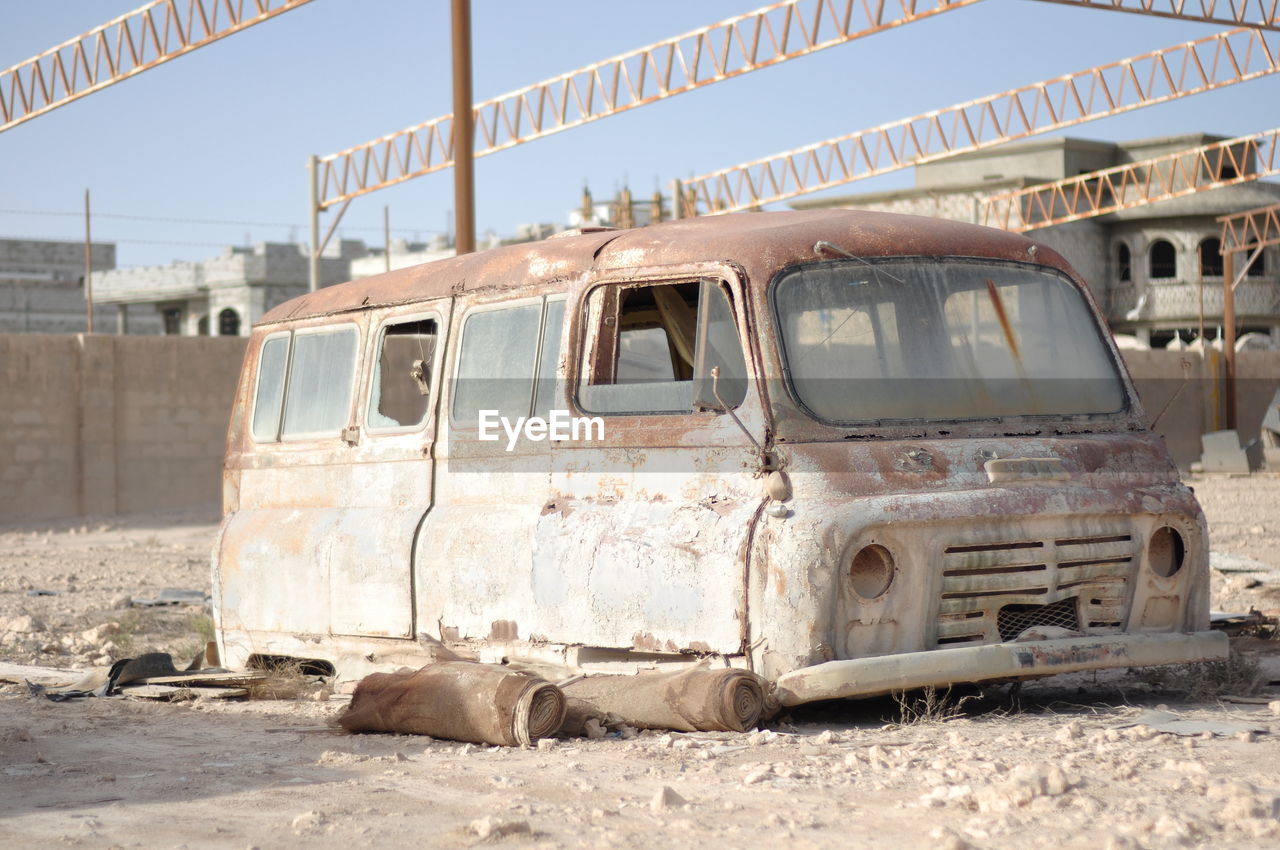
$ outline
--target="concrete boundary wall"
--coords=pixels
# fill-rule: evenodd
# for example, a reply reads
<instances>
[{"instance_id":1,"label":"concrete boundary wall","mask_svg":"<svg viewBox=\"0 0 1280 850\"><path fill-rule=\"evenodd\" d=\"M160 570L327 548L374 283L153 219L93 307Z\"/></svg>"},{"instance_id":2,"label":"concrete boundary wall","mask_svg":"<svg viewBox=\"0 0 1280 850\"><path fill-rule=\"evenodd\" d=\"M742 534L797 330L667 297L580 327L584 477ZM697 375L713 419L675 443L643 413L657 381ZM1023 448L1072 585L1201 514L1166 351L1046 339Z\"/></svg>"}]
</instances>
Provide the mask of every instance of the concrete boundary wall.
<instances>
[{"instance_id":1,"label":"concrete boundary wall","mask_svg":"<svg viewBox=\"0 0 1280 850\"><path fill-rule=\"evenodd\" d=\"M239 338L142 337L94 335L0 334L0 525L28 521L218 506L221 496L220 472L230 408L247 341Z\"/></svg>"},{"instance_id":2,"label":"concrete boundary wall","mask_svg":"<svg viewBox=\"0 0 1280 850\"><path fill-rule=\"evenodd\" d=\"M1122 352L1150 424L1158 418L1154 430L1164 438L1179 467L1186 469L1202 455L1201 437L1203 433L1225 428L1223 379L1225 364L1222 354L1214 350L1208 352L1153 350ZM1243 442L1258 438L1265 407L1280 387L1280 351L1256 351L1237 354L1237 429Z\"/></svg>"},{"instance_id":3,"label":"concrete boundary wall","mask_svg":"<svg viewBox=\"0 0 1280 850\"><path fill-rule=\"evenodd\" d=\"M0 334L0 524L190 508L217 508L221 497L220 475L226 428L246 342L243 338L141 337L95 335ZM1157 428L1182 469L1200 458L1200 434L1222 428L1222 356L1210 350L1207 360L1196 352L1128 351L1124 355L1150 422L1160 416ZM1257 438L1264 407L1280 385L1280 352L1246 352L1238 356L1240 432L1245 439Z\"/></svg>"}]
</instances>

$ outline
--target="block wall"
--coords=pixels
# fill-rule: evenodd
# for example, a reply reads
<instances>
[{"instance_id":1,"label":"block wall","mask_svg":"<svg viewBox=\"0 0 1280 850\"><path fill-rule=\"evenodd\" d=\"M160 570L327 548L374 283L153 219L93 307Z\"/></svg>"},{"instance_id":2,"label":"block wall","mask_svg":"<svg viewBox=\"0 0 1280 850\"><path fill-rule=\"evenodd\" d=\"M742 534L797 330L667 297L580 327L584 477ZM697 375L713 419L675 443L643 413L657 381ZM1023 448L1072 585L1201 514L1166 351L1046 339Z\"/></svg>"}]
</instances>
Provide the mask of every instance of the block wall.
<instances>
[{"instance_id":1,"label":"block wall","mask_svg":"<svg viewBox=\"0 0 1280 850\"><path fill-rule=\"evenodd\" d=\"M216 508L221 498L220 470L229 411L246 344L242 338L136 337L91 335L0 334L0 518L0 525L26 521L200 507Z\"/></svg>"}]
</instances>

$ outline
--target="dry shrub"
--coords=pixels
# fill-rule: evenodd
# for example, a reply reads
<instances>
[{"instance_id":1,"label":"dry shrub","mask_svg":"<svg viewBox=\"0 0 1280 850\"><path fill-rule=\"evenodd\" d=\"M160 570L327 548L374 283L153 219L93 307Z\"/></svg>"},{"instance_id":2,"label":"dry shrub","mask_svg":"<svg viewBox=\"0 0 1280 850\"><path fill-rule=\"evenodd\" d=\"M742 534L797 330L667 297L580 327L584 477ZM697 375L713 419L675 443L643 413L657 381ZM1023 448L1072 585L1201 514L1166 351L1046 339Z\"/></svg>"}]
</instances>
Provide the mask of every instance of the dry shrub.
<instances>
[{"instance_id":1,"label":"dry shrub","mask_svg":"<svg viewBox=\"0 0 1280 850\"><path fill-rule=\"evenodd\" d=\"M310 673L306 662L295 660L274 660L264 668L268 678L253 682L248 685L250 699L292 700L314 700L327 699L332 689L323 678Z\"/></svg>"},{"instance_id":2,"label":"dry shrub","mask_svg":"<svg viewBox=\"0 0 1280 850\"><path fill-rule=\"evenodd\" d=\"M903 725L912 725L942 723L960 718L965 714L964 708L965 704L978 698L973 695L957 696L953 695L950 687L940 691L935 686L927 686L919 691L906 692L898 691L893 693L892 697L898 708L898 724Z\"/></svg>"}]
</instances>

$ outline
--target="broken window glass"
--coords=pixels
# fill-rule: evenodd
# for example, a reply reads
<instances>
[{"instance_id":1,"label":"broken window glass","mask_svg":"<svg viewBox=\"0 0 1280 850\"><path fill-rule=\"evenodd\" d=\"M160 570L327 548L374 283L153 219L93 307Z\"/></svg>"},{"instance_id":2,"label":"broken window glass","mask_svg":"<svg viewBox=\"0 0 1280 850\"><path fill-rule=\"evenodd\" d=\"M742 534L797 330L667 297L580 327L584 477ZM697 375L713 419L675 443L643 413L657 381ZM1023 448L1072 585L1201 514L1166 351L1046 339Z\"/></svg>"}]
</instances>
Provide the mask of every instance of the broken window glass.
<instances>
[{"instance_id":1,"label":"broken window glass","mask_svg":"<svg viewBox=\"0 0 1280 850\"><path fill-rule=\"evenodd\" d=\"M351 402L351 394L356 358L357 333L353 327L295 334L286 394L283 429L283 437L337 434L348 424Z\"/></svg>"},{"instance_id":2,"label":"broken window glass","mask_svg":"<svg viewBox=\"0 0 1280 850\"><path fill-rule=\"evenodd\" d=\"M643 286L608 286L595 289L588 302L588 324L597 331L593 349L584 361L578 399L583 410L592 413L687 413L699 408L721 409L716 393L729 409L742 403L746 393L746 366L727 288L718 281L706 280ZM718 373L713 391L712 368Z\"/></svg>"},{"instance_id":3,"label":"broken window glass","mask_svg":"<svg viewBox=\"0 0 1280 850\"><path fill-rule=\"evenodd\" d=\"M433 363L438 333L436 319L424 319L388 325L384 328L379 341L378 356L373 365L367 423L370 429L416 428L425 421L429 407Z\"/></svg>"},{"instance_id":4,"label":"broken window glass","mask_svg":"<svg viewBox=\"0 0 1280 850\"><path fill-rule=\"evenodd\" d=\"M835 423L893 420L954 420L1026 415L1080 415L1118 412L1125 404L1123 386L1096 322L1079 290L1056 274L1019 265L960 260L915 259L878 262L838 261L808 267L782 275L773 289L789 380L797 397L817 418Z\"/></svg>"}]
</instances>

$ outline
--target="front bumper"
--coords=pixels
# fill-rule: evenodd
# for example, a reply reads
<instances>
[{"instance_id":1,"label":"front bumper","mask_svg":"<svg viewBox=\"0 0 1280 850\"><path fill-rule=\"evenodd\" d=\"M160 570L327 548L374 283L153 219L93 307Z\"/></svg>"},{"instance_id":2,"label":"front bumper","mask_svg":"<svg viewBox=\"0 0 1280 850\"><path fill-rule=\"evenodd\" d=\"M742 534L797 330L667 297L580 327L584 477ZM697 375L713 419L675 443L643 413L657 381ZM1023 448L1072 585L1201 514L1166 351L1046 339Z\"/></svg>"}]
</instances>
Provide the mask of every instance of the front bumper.
<instances>
[{"instance_id":1,"label":"front bumper","mask_svg":"<svg viewBox=\"0 0 1280 850\"><path fill-rule=\"evenodd\" d=\"M792 671L777 678L777 697L784 707L818 700L875 696L929 686L1015 680L1077 671L1225 660L1229 651L1227 635L1220 632L1206 631L1187 634L1129 635L1066 638L1031 642L1008 642L829 662Z\"/></svg>"}]
</instances>

